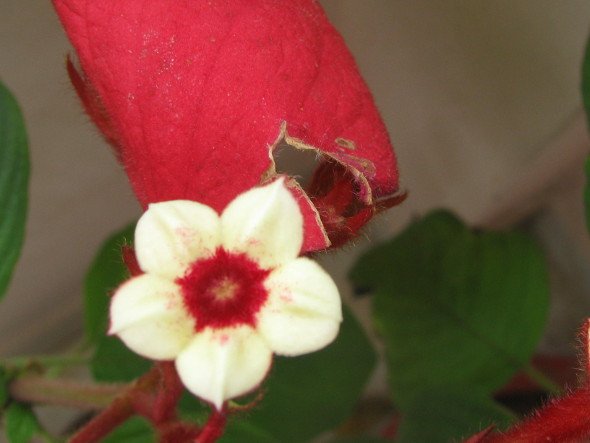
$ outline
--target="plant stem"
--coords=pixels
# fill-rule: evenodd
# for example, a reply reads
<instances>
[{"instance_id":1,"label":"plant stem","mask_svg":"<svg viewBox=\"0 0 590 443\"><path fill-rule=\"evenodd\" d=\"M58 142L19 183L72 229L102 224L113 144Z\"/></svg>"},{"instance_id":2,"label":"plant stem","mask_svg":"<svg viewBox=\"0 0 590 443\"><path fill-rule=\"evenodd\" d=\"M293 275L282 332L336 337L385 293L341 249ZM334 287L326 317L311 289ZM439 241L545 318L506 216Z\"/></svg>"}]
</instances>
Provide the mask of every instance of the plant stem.
<instances>
[{"instance_id":1,"label":"plant stem","mask_svg":"<svg viewBox=\"0 0 590 443\"><path fill-rule=\"evenodd\" d=\"M96 416L75 434L69 441L69 443L94 443L99 441L113 430L124 422L134 414L134 410L128 396L116 398L111 405Z\"/></svg>"},{"instance_id":2,"label":"plant stem","mask_svg":"<svg viewBox=\"0 0 590 443\"><path fill-rule=\"evenodd\" d=\"M214 408L205 425L196 439L194 443L214 443L223 435L225 428L227 417L225 406L220 411Z\"/></svg>"},{"instance_id":3,"label":"plant stem","mask_svg":"<svg viewBox=\"0 0 590 443\"><path fill-rule=\"evenodd\" d=\"M94 443L99 441L122 423L135 414L141 415L148 419L156 426L161 426L175 419L176 404L182 392L182 387L171 362L161 362L153 365L151 369L127 387L111 404L76 433L68 443Z\"/></svg>"},{"instance_id":4,"label":"plant stem","mask_svg":"<svg viewBox=\"0 0 590 443\"><path fill-rule=\"evenodd\" d=\"M150 370L133 383L127 386L121 394L113 400L108 407L101 412L74 434L68 443L94 443L99 441L137 412L137 408L146 395L148 396L158 384L160 377L160 368L155 364Z\"/></svg>"},{"instance_id":5,"label":"plant stem","mask_svg":"<svg viewBox=\"0 0 590 443\"><path fill-rule=\"evenodd\" d=\"M562 388L550 378L540 371L533 366L529 364L523 368L523 371L534 381L547 392L553 395L560 395L562 392Z\"/></svg>"},{"instance_id":6,"label":"plant stem","mask_svg":"<svg viewBox=\"0 0 590 443\"><path fill-rule=\"evenodd\" d=\"M9 386L10 396L16 400L29 403L56 405L91 410L100 410L107 407L127 389L129 385L117 384L94 384L61 379L50 379L37 375L27 375L15 379Z\"/></svg>"},{"instance_id":7,"label":"plant stem","mask_svg":"<svg viewBox=\"0 0 590 443\"><path fill-rule=\"evenodd\" d=\"M82 382L71 380L52 378L47 373L39 374L33 369L23 371L9 384L9 391L11 398L23 402L37 404L49 404L89 410L102 411L76 432L69 443L93 443L98 442L133 415L138 414L148 419L167 438L174 438L180 436L192 439L199 431L198 427L177 421L176 407L183 391L183 386L172 362L160 362L153 365L149 371L132 383L126 384L102 384ZM222 435L225 424L225 412L215 411L210 417L206 431L200 443L213 443ZM49 439L49 435L45 435L45 440Z\"/></svg>"},{"instance_id":8,"label":"plant stem","mask_svg":"<svg viewBox=\"0 0 590 443\"><path fill-rule=\"evenodd\" d=\"M181 397L184 388L179 378L174 365L172 362L160 362L155 365L158 369L160 380L158 391L154 400L152 407L151 419L155 425L176 419L176 410L177 404Z\"/></svg>"}]
</instances>

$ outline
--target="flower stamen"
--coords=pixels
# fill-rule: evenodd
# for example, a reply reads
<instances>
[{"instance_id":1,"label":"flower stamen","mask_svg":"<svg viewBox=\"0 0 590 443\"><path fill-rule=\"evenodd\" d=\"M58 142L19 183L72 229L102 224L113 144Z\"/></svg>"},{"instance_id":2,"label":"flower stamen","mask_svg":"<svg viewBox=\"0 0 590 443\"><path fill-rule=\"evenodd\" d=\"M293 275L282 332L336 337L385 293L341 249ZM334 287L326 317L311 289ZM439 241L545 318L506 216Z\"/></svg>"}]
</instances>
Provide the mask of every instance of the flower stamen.
<instances>
[{"instance_id":1,"label":"flower stamen","mask_svg":"<svg viewBox=\"0 0 590 443\"><path fill-rule=\"evenodd\" d=\"M211 288L211 291L216 301L221 302L228 301L234 298L236 294L238 288L238 284L228 277L224 277L216 285Z\"/></svg>"}]
</instances>

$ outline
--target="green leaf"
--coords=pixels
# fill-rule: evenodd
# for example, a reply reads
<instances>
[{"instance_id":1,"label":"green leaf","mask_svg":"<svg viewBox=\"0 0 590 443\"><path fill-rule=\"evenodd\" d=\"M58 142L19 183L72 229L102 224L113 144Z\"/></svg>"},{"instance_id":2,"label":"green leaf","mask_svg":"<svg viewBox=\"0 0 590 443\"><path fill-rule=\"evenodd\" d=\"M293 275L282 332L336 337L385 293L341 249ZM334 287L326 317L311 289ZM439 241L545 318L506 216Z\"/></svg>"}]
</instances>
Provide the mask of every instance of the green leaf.
<instances>
[{"instance_id":1,"label":"green leaf","mask_svg":"<svg viewBox=\"0 0 590 443\"><path fill-rule=\"evenodd\" d=\"M156 436L149 422L142 418L138 417L133 417L125 422L111 433L105 438L101 440L101 443L152 443L156 441Z\"/></svg>"},{"instance_id":2,"label":"green leaf","mask_svg":"<svg viewBox=\"0 0 590 443\"><path fill-rule=\"evenodd\" d=\"M462 386L465 390L474 389L489 393L500 387L520 368L528 362L543 330L548 310L548 281L546 267L540 250L528 236L515 232L500 233L471 231L450 213L438 211L413 224L397 237L365 254L354 267L350 275L356 285L373 288L375 293L374 306L376 324L384 338L389 366L392 397L400 409L406 410L422 392L446 386Z\"/></svg>"},{"instance_id":3,"label":"green leaf","mask_svg":"<svg viewBox=\"0 0 590 443\"><path fill-rule=\"evenodd\" d=\"M363 436L357 436L359 437L338 438L334 440L330 440L331 443L391 443L392 440L373 437Z\"/></svg>"},{"instance_id":4,"label":"green leaf","mask_svg":"<svg viewBox=\"0 0 590 443\"><path fill-rule=\"evenodd\" d=\"M107 328L108 317L109 295L124 280L129 276L128 271L122 260L121 249L122 245L131 244L135 223L133 223L109 237L102 246L92 263L85 279L85 325L87 340L91 343L95 343L104 336Z\"/></svg>"},{"instance_id":5,"label":"green leaf","mask_svg":"<svg viewBox=\"0 0 590 443\"><path fill-rule=\"evenodd\" d=\"M188 391L185 389L178 404L181 419L185 421L201 424L205 423L210 414L211 410L210 405L200 400Z\"/></svg>"},{"instance_id":6,"label":"green leaf","mask_svg":"<svg viewBox=\"0 0 590 443\"><path fill-rule=\"evenodd\" d=\"M463 391L442 390L425 392L414 398L407 408L396 435L396 443L447 443L451 441L459 441L474 434L490 425L494 424L500 429L507 427L515 417L506 409L492 400L487 394L473 390Z\"/></svg>"},{"instance_id":7,"label":"green leaf","mask_svg":"<svg viewBox=\"0 0 590 443\"><path fill-rule=\"evenodd\" d=\"M30 408L19 403L12 403L6 410L4 416L5 423L4 424L7 438L10 443L28 443L32 441L33 436L42 430L36 417Z\"/></svg>"},{"instance_id":8,"label":"green leaf","mask_svg":"<svg viewBox=\"0 0 590 443\"><path fill-rule=\"evenodd\" d=\"M587 157L585 164L585 173L586 181L584 191L584 204L585 210L586 226L589 233L590 231L590 157Z\"/></svg>"},{"instance_id":9,"label":"green leaf","mask_svg":"<svg viewBox=\"0 0 590 443\"><path fill-rule=\"evenodd\" d=\"M587 118L590 124L590 39L589 39L586 46L584 57L582 65L582 80L581 84L583 104L586 112Z\"/></svg>"},{"instance_id":10,"label":"green leaf","mask_svg":"<svg viewBox=\"0 0 590 443\"><path fill-rule=\"evenodd\" d=\"M4 367L0 367L0 410L2 410L8 401L9 397L9 385L11 378Z\"/></svg>"},{"instance_id":11,"label":"green leaf","mask_svg":"<svg viewBox=\"0 0 590 443\"><path fill-rule=\"evenodd\" d=\"M90 366L93 377L98 381L111 382L127 382L135 379L149 370L153 363L143 358L129 350L117 337L105 337L98 342L95 354L92 359Z\"/></svg>"},{"instance_id":12,"label":"green leaf","mask_svg":"<svg viewBox=\"0 0 590 443\"><path fill-rule=\"evenodd\" d=\"M22 115L15 99L0 81L0 258L0 297L5 293L21 250L23 242L27 210L28 195L29 161L28 147L25 127Z\"/></svg>"},{"instance_id":13,"label":"green leaf","mask_svg":"<svg viewBox=\"0 0 590 443\"><path fill-rule=\"evenodd\" d=\"M337 341L322 351L295 358L276 358L270 376L264 384L265 395L260 404L243 419L246 423L240 423L241 429L233 429L240 421L235 422L220 442L238 442L242 443L266 441L274 441L283 443L307 441L316 435L337 426L349 416L367 381L374 367L376 359L374 351L358 323L345 308L343 322ZM266 436L264 441L258 434ZM247 426L248 432L242 430Z\"/></svg>"},{"instance_id":14,"label":"green leaf","mask_svg":"<svg viewBox=\"0 0 590 443\"><path fill-rule=\"evenodd\" d=\"M144 373L150 368L152 363L129 350L117 337L109 337L105 335L108 321L108 309L110 301L110 293L130 275L122 259L121 246L131 244L135 223L133 223L108 238L95 258L87 274L85 282L85 308L86 332L89 342L96 344L96 350L91 362L91 370L94 377L100 381L131 381Z\"/></svg>"},{"instance_id":15,"label":"green leaf","mask_svg":"<svg viewBox=\"0 0 590 443\"><path fill-rule=\"evenodd\" d=\"M269 431L263 429L247 420L245 420L238 416L231 418L226 430L223 435L219 440L219 443L235 442L236 443L279 443L281 442L271 435Z\"/></svg>"},{"instance_id":16,"label":"green leaf","mask_svg":"<svg viewBox=\"0 0 590 443\"><path fill-rule=\"evenodd\" d=\"M113 290L129 277L129 273L122 259L121 250L122 245L130 245L135 227L135 222L131 224L112 235L105 241L94 259L86 276L85 287L85 300L86 334L88 341L96 344L96 349L90 364L90 368L95 379L101 381L131 381L143 374L151 367L152 363L131 351L116 337L105 336L108 322L110 295Z\"/></svg>"},{"instance_id":17,"label":"green leaf","mask_svg":"<svg viewBox=\"0 0 590 443\"><path fill-rule=\"evenodd\" d=\"M590 40L589 40L586 47L582 68L582 95L584 107L589 127L590 127ZM586 183L584 193L584 198L587 230L590 232L590 156L586 161L585 167L586 179Z\"/></svg>"}]
</instances>

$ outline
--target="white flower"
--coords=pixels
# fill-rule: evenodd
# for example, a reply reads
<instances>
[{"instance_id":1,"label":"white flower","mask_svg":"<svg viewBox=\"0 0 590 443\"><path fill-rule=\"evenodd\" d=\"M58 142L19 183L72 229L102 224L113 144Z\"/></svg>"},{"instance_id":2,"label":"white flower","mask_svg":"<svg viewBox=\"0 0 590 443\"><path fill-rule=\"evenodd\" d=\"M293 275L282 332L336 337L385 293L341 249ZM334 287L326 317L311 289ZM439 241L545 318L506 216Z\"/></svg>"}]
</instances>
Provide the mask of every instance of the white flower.
<instances>
[{"instance_id":1,"label":"white flower","mask_svg":"<svg viewBox=\"0 0 590 443\"><path fill-rule=\"evenodd\" d=\"M247 393L260 384L270 368L273 353L294 356L319 350L333 341L337 334L342 317L339 293L331 277L310 259L298 257L303 239L303 220L297 203L280 179L271 184L246 192L230 203L220 217L213 209L200 203L179 200L152 204L138 222L135 234L135 249L140 268L146 273L131 279L118 288L112 299L110 310L110 334L116 334L134 352L155 360L174 360L181 380L189 391L221 408L225 400Z\"/></svg>"}]
</instances>

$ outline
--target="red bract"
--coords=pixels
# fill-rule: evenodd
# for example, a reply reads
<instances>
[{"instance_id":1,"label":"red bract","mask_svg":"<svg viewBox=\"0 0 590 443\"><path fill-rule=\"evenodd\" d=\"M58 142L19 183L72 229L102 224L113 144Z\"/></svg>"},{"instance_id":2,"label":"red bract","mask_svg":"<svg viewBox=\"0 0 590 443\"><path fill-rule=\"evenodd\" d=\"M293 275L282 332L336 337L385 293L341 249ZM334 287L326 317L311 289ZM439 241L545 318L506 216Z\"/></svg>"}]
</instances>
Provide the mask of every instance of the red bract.
<instances>
[{"instance_id":1,"label":"red bract","mask_svg":"<svg viewBox=\"0 0 590 443\"><path fill-rule=\"evenodd\" d=\"M385 128L368 89L342 39L328 21L318 2L311 0L54 0L54 4L80 59L81 71L69 64L69 73L88 113L117 152L141 204L180 199L197 200L220 211L239 194L276 176L273 152L282 140L295 149L312 150L321 155L320 170L307 193L301 190L294 179L287 182L299 201L305 220L305 240L302 251L311 251L342 243L354 234L377 211L397 203L398 176L394 154ZM320 172L324 178L318 185Z\"/></svg>"},{"instance_id":2,"label":"red bract","mask_svg":"<svg viewBox=\"0 0 590 443\"><path fill-rule=\"evenodd\" d=\"M536 411L530 416L503 433L493 434L490 428L469 438L463 443L543 443L547 442L564 443L578 443L590 441L590 370L589 366L590 356L589 340L590 334L590 319L587 319L580 331L581 355L581 364L585 371L585 376L581 381L581 386L560 398L552 399L548 404Z\"/></svg>"},{"instance_id":3,"label":"red bract","mask_svg":"<svg viewBox=\"0 0 590 443\"><path fill-rule=\"evenodd\" d=\"M590 387L584 386L563 397L552 401L529 418L518 424L503 434L492 435L479 441L483 443L543 443L547 442L564 443L579 443L588 442L590 437L590 415L589 411L590 403Z\"/></svg>"}]
</instances>

